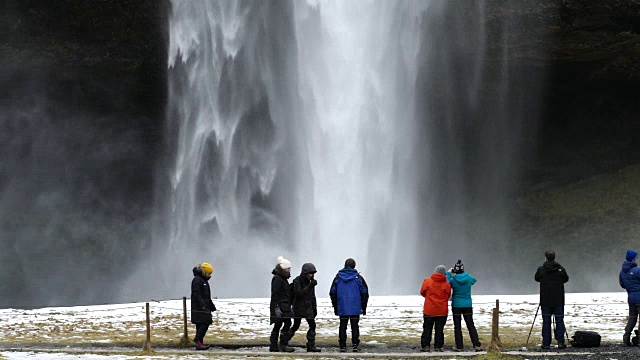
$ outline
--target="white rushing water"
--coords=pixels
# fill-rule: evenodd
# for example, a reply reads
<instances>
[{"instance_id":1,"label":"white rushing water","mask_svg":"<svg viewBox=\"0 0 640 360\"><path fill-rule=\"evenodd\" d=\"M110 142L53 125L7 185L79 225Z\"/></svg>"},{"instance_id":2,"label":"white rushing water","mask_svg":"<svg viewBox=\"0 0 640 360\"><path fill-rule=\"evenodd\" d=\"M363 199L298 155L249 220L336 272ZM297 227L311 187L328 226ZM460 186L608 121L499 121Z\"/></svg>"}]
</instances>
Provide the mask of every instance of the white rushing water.
<instances>
[{"instance_id":1,"label":"white rushing water","mask_svg":"<svg viewBox=\"0 0 640 360\"><path fill-rule=\"evenodd\" d=\"M407 293L437 263L455 260L459 253L443 259L441 251L451 244L469 244L470 231L460 213L469 203L469 179L496 166L505 167L477 186L488 200L500 199L510 170L496 155L504 149L486 143L504 128L497 120L475 140L464 139L478 132L465 119L477 108L483 83L484 29L481 21L459 17L446 3L426 1L206 1L172 0L169 28L169 95L167 136L169 143L168 189L159 190L161 219L151 257L162 266L163 288L154 291L167 294L182 294L192 266L201 261L211 261L216 269L213 285L222 296L262 296L268 293L269 274L279 254L291 259L296 275L303 262L315 262L322 285L328 288L330 279L348 257L353 257L376 293ZM489 162L469 170L467 157ZM481 14L483 3L465 5L472 14ZM500 105L491 119L504 119ZM500 232L501 224L491 224L493 231ZM461 250L472 254L475 248L467 246Z\"/></svg>"},{"instance_id":2,"label":"white rushing water","mask_svg":"<svg viewBox=\"0 0 640 360\"><path fill-rule=\"evenodd\" d=\"M314 198L313 216L304 225L313 234L303 253L318 254L319 263L332 271L348 256L356 258L360 270L367 274L386 260L405 253L408 258L417 240L417 198L413 184L415 177L410 171L409 154L415 138L411 136L414 125L414 94L420 42L420 20L429 2L415 2L325 1L314 6L298 5L296 15L300 76L300 89L309 131L307 138L313 183L303 185L312 187ZM388 291L391 281L389 269L369 280Z\"/></svg>"}]
</instances>

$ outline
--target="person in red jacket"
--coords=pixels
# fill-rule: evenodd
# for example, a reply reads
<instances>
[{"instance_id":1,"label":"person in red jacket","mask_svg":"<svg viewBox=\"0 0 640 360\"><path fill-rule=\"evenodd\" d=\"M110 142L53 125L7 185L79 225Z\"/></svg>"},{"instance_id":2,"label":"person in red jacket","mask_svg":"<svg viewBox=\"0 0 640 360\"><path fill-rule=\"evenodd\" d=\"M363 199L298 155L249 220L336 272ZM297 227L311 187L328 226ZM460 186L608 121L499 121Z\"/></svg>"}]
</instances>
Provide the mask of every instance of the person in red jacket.
<instances>
[{"instance_id":1,"label":"person in red jacket","mask_svg":"<svg viewBox=\"0 0 640 360\"><path fill-rule=\"evenodd\" d=\"M434 351L443 351L444 339L444 327L446 323L448 314L448 304L451 294L451 286L446 277L447 268L443 265L439 265L435 269L434 273L428 278L424 279L419 293L425 298L423 312L424 317L423 330L421 338L421 351L426 352L430 351L430 345L432 337L432 332L435 324Z\"/></svg>"}]
</instances>

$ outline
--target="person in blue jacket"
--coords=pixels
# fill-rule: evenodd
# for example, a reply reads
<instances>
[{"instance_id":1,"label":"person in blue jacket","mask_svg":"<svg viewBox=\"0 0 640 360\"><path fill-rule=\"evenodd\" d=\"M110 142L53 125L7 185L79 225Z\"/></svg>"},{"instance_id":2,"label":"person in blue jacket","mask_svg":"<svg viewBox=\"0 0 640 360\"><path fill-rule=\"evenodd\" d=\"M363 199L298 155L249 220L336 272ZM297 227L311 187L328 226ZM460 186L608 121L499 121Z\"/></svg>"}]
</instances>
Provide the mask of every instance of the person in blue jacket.
<instances>
[{"instance_id":1,"label":"person in blue jacket","mask_svg":"<svg viewBox=\"0 0 640 360\"><path fill-rule=\"evenodd\" d=\"M364 279L355 268L356 264L355 259L349 258L345 261L345 267L339 271L332 283L330 290L330 296L335 315L340 316L339 339L340 352L346 352L346 329L349 322L351 323L352 339L353 352L358 352L359 338L359 322L360 314L366 315L366 309L369 296L368 287Z\"/></svg>"},{"instance_id":2,"label":"person in blue jacket","mask_svg":"<svg viewBox=\"0 0 640 360\"><path fill-rule=\"evenodd\" d=\"M481 343L479 340L478 333L474 325L471 292L472 285L476 283L476 279L472 276L465 272L464 266L460 259L450 271L446 273L447 281L451 284L452 292L452 309L454 325L454 332L455 344L454 351L463 351L463 339L461 327L461 322L463 317L469 332L473 346L476 351L482 351Z\"/></svg>"},{"instance_id":3,"label":"person in blue jacket","mask_svg":"<svg viewBox=\"0 0 640 360\"><path fill-rule=\"evenodd\" d=\"M631 333L637 322L640 311L640 268L638 267L636 262L638 255L634 250L627 250L626 257L626 261L622 264L622 268L619 275L619 280L620 286L626 290L628 294L629 313L628 320L623 337L623 343L628 346L637 345L637 338L635 344L632 344L631 338Z\"/></svg>"}]
</instances>

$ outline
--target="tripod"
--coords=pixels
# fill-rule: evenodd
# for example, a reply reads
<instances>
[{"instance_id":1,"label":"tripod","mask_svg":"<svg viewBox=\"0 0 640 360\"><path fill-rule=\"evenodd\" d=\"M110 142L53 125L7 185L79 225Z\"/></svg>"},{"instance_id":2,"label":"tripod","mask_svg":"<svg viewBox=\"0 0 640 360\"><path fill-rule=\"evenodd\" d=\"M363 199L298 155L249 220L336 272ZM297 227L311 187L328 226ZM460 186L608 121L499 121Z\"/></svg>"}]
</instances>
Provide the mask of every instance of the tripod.
<instances>
[{"instance_id":1,"label":"tripod","mask_svg":"<svg viewBox=\"0 0 640 360\"><path fill-rule=\"evenodd\" d=\"M551 319L552 321L552 326L553 334L555 334L555 315L552 315ZM570 343L570 339L566 328L566 322L565 324L564 335L566 336L567 342L568 343Z\"/></svg>"},{"instance_id":2,"label":"tripod","mask_svg":"<svg viewBox=\"0 0 640 360\"><path fill-rule=\"evenodd\" d=\"M526 343L527 346L531 335L531 333L533 328L539 311L540 309L540 304L539 304L536 311L533 322L531 326L531 327Z\"/></svg>"}]
</instances>

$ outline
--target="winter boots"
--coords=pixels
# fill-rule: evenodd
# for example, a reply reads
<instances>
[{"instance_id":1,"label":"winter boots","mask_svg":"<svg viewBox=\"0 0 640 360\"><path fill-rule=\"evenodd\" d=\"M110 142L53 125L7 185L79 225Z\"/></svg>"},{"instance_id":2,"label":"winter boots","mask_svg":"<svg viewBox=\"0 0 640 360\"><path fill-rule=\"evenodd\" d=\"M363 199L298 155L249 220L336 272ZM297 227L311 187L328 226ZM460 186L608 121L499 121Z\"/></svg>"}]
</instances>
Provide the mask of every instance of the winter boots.
<instances>
[{"instance_id":1,"label":"winter boots","mask_svg":"<svg viewBox=\"0 0 640 360\"><path fill-rule=\"evenodd\" d=\"M280 347L280 352L286 352L288 353L293 352L296 350L288 345L289 340L286 335L282 334L280 340L279 349Z\"/></svg>"},{"instance_id":2,"label":"winter boots","mask_svg":"<svg viewBox=\"0 0 640 360\"><path fill-rule=\"evenodd\" d=\"M196 340L194 341L195 345L195 349L198 350L206 350L210 348L210 346L209 345L205 345L201 340Z\"/></svg>"},{"instance_id":3,"label":"winter boots","mask_svg":"<svg viewBox=\"0 0 640 360\"><path fill-rule=\"evenodd\" d=\"M313 342L308 342L307 345L307 352L321 352L321 349L317 348Z\"/></svg>"}]
</instances>

